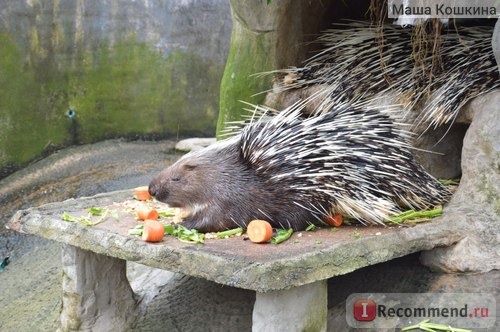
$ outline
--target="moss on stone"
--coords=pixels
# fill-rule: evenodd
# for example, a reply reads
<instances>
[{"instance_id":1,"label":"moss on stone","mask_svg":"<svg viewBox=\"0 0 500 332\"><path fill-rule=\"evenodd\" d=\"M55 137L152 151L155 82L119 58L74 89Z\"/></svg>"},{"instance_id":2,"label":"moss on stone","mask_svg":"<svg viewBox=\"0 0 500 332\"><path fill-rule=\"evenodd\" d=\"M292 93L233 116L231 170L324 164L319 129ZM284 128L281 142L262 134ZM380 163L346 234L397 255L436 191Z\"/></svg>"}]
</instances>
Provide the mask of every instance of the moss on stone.
<instances>
[{"instance_id":1,"label":"moss on stone","mask_svg":"<svg viewBox=\"0 0 500 332\"><path fill-rule=\"evenodd\" d=\"M492 183L491 184L492 179L484 174L482 174L478 183L477 190L483 194L486 201L493 209L496 214L500 216L500 199L498 193Z\"/></svg>"},{"instance_id":2,"label":"moss on stone","mask_svg":"<svg viewBox=\"0 0 500 332\"><path fill-rule=\"evenodd\" d=\"M273 33L257 33L244 29L241 25L235 22L233 29L229 53L220 88L220 113L217 124L217 137L220 137L221 133L224 129L227 122L241 120L244 113L243 109L245 106L241 101L257 104L262 102L266 96L262 92L271 87L271 77L258 77L254 74L274 69L274 51L271 45L273 45L275 36Z\"/></svg>"},{"instance_id":3,"label":"moss on stone","mask_svg":"<svg viewBox=\"0 0 500 332\"><path fill-rule=\"evenodd\" d=\"M76 144L90 143L112 137L139 137L143 136L170 137L197 135L207 136L214 134L218 113L218 99L220 78L222 74L222 65L208 61L191 52L175 51L165 56L146 43L141 43L133 36L112 45L103 41L96 49L83 52L72 61L57 62L53 54L46 57L47 53L32 43L30 61L24 62L22 53L7 35L0 35L0 145L0 177L8 165L18 167L55 148Z\"/></svg>"},{"instance_id":4,"label":"moss on stone","mask_svg":"<svg viewBox=\"0 0 500 332\"><path fill-rule=\"evenodd\" d=\"M217 102L215 97L218 85L213 83L220 71L193 54L179 51L172 53L166 58L150 50L147 45L125 42L115 45L111 51L107 46L102 46L100 50L93 54L87 54L83 65L69 81L70 93L69 103L76 113L75 120L78 124L79 141L83 143L93 142L104 137L115 137L121 135L129 135L162 133L172 135L196 132L206 134L213 130L217 115Z\"/></svg>"},{"instance_id":5,"label":"moss on stone","mask_svg":"<svg viewBox=\"0 0 500 332\"><path fill-rule=\"evenodd\" d=\"M57 107L56 94L51 88L55 83L41 82L32 68L25 68L20 52L12 41L5 35L0 35L0 83L0 152L0 168L7 164L21 164L31 160L51 144L61 144L65 138L65 132L58 129L64 119L57 117L55 107Z\"/></svg>"}]
</instances>

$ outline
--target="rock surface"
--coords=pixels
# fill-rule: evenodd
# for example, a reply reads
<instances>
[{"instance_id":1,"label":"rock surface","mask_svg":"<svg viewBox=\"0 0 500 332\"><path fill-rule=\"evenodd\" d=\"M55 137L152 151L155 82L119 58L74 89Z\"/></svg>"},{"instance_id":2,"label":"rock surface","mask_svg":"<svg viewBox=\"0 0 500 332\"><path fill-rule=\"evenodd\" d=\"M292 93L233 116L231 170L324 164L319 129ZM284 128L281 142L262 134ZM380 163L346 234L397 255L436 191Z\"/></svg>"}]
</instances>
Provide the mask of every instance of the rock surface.
<instances>
[{"instance_id":1,"label":"rock surface","mask_svg":"<svg viewBox=\"0 0 500 332\"><path fill-rule=\"evenodd\" d=\"M193 151L197 151L202 149L216 142L216 138L188 138L190 139L185 139L180 141L176 143L175 148L177 150L185 152Z\"/></svg>"},{"instance_id":2,"label":"rock surface","mask_svg":"<svg viewBox=\"0 0 500 332\"><path fill-rule=\"evenodd\" d=\"M454 246L436 249L422 254L422 263L439 270L449 272L483 272L500 268L500 124L498 120L500 100L500 91L496 91L489 94L479 97L472 102L466 112L472 115L472 122L465 136L462 151L462 178L458 188L445 210L444 215L458 227L464 227L468 229L467 236Z\"/></svg>"}]
</instances>

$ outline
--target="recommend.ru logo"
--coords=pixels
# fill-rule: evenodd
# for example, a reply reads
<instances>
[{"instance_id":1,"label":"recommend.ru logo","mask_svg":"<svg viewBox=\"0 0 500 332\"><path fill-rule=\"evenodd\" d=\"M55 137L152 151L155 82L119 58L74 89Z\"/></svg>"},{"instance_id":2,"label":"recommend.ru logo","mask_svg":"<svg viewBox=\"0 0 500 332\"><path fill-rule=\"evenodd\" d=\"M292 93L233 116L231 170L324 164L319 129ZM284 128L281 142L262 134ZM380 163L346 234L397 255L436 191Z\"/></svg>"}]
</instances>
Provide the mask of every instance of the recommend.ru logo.
<instances>
[{"instance_id":1,"label":"recommend.ru logo","mask_svg":"<svg viewBox=\"0 0 500 332\"><path fill-rule=\"evenodd\" d=\"M493 294L475 293L357 293L349 296L346 302L346 320L351 327L360 328L399 328L415 324L424 320L455 327L466 328L488 328L494 325L496 318L496 300Z\"/></svg>"}]
</instances>

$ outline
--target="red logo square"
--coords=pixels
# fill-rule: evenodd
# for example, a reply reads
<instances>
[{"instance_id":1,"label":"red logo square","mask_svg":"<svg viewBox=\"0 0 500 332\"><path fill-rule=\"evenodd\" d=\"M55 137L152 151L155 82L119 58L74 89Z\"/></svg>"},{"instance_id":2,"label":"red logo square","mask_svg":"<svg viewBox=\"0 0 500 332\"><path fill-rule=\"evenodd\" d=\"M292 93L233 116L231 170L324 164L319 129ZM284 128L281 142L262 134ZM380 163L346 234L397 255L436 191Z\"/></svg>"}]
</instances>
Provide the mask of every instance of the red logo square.
<instances>
[{"instance_id":1,"label":"red logo square","mask_svg":"<svg viewBox=\"0 0 500 332\"><path fill-rule=\"evenodd\" d=\"M353 312L354 318L358 321L373 321L376 317L376 304L373 300L363 299L359 299L354 303L353 308Z\"/></svg>"}]
</instances>

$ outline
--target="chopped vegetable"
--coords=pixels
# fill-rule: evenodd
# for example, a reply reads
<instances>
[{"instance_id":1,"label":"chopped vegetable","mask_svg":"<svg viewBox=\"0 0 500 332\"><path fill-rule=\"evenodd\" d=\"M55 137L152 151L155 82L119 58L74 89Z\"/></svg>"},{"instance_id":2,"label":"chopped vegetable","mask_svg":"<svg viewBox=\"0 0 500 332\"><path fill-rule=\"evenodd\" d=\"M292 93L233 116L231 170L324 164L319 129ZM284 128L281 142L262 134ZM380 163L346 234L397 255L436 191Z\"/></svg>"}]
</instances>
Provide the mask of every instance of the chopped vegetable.
<instances>
[{"instance_id":1,"label":"chopped vegetable","mask_svg":"<svg viewBox=\"0 0 500 332\"><path fill-rule=\"evenodd\" d=\"M472 332L472 330L452 327L448 325L443 324L439 324L430 322L430 318L420 322L420 323L402 328L401 331L409 331L413 330L418 329L422 331L437 331L462 332Z\"/></svg>"},{"instance_id":2,"label":"chopped vegetable","mask_svg":"<svg viewBox=\"0 0 500 332\"><path fill-rule=\"evenodd\" d=\"M149 193L148 186L142 186L134 189L134 198L140 201L145 201L151 199L152 197Z\"/></svg>"},{"instance_id":3,"label":"chopped vegetable","mask_svg":"<svg viewBox=\"0 0 500 332\"><path fill-rule=\"evenodd\" d=\"M316 229L316 226L314 224L310 224L305 230L306 231L312 231Z\"/></svg>"},{"instance_id":4,"label":"chopped vegetable","mask_svg":"<svg viewBox=\"0 0 500 332\"><path fill-rule=\"evenodd\" d=\"M446 186L455 186L460 184L460 179L439 179L438 181L442 184Z\"/></svg>"},{"instance_id":5,"label":"chopped vegetable","mask_svg":"<svg viewBox=\"0 0 500 332\"><path fill-rule=\"evenodd\" d=\"M413 222L426 221L430 219L441 215L443 211L442 210L442 206L437 206L435 209L429 210L416 211L412 210L408 210L392 216L389 218L389 222L396 223L394 224L399 224L406 221Z\"/></svg>"},{"instance_id":6,"label":"chopped vegetable","mask_svg":"<svg viewBox=\"0 0 500 332\"><path fill-rule=\"evenodd\" d=\"M142 232L142 239L147 242L159 242L163 239L164 233L164 225L160 222L156 220L145 220L144 225Z\"/></svg>"},{"instance_id":7,"label":"chopped vegetable","mask_svg":"<svg viewBox=\"0 0 500 332\"><path fill-rule=\"evenodd\" d=\"M108 209L91 208L87 210L89 212L88 216L76 217L71 215L67 212L63 212L61 219L68 222L77 222L82 224L86 226L94 226L104 221L107 217L110 210ZM93 216L96 215L100 216L100 218L94 221L91 220L92 215ZM99 215L98 212L99 210L102 210Z\"/></svg>"},{"instance_id":8,"label":"chopped vegetable","mask_svg":"<svg viewBox=\"0 0 500 332\"><path fill-rule=\"evenodd\" d=\"M248 224L246 232L250 240L255 243L261 243L268 242L271 238L273 233L271 224L264 220L253 220Z\"/></svg>"},{"instance_id":9,"label":"chopped vegetable","mask_svg":"<svg viewBox=\"0 0 500 332\"><path fill-rule=\"evenodd\" d=\"M152 220L156 220L159 218L159 214L156 209L148 207L148 206L145 205L140 207L136 210L136 215L139 220L145 220L147 219Z\"/></svg>"},{"instance_id":10,"label":"chopped vegetable","mask_svg":"<svg viewBox=\"0 0 500 332\"><path fill-rule=\"evenodd\" d=\"M162 224L164 234L170 235L178 238L180 241L188 243L204 243L204 238L205 234L201 233L194 229L190 230L181 225ZM139 236L143 235L143 230L144 232L146 222L136 225L133 229L129 229L128 234L131 235Z\"/></svg>"},{"instance_id":11,"label":"chopped vegetable","mask_svg":"<svg viewBox=\"0 0 500 332\"><path fill-rule=\"evenodd\" d=\"M289 239L293 233L293 229L289 228L291 229L286 230L282 229L277 229L277 235L271 239L271 242L274 244L278 244L285 241Z\"/></svg>"},{"instance_id":12,"label":"chopped vegetable","mask_svg":"<svg viewBox=\"0 0 500 332\"><path fill-rule=\"evenodd\" d=\"M241 234L243 232L243 228L239 227L237 228L220 232L216 233L216 236L219 238L224 238L232 236L237 234Z\"/></svg>"},{"instance_id":13,"label":"chopped vegetable","mask_svg":"<svg viewBox=\"0 0 500 332\"><path fill-rule=\"evenodd\" d=\"M329 215L324 217L323 220L326 223L334 227L340 227L343 223L343 216L340 214L337 214L333 215Z\"/></svg>"},{"instance_id":14,"label":"chopped vegetable","mask_svg":"<svg viewBox=\"0 0 500 332\"><path fill-rule=\"evenodd\" d=\"M205 234L201 233L194 229L189 229L181 225L175 225L166 224L164 228L165 233L173 236L177 237L180 241L188 243L204 243Z\"/></svg>"},{"instance_id":15,"label":"chopped vegetable","mask_svg":"<svg viewBox=\"0 0 500 332\"><path fill-rule=\"evenodd\" d=\"M142 223L140 224L135 226L134 228L130 229L129 228L128 234L130 235L141 236L143 231L144 225L144 223Z\"/></svg>"},{"instance_id":16,"label":"chopped vegetable","mask_svg":"<svg viewBox=\"0 0 500 332\"><path fill-rule=\"evenodd\" d=\"M158 212L159 216L164 217L174 217L176 216L178 212L178 208L168 208L164 210L158 210Z\"/></svg>"},{"instance_id":17,"label":"chopped vegetable","mask_svg":"<svg viewBox=\"0 0 500 332\"><path fill-rule=\"evenodd\" d=\"M100 216L104 213L105 209L96 207L92 207L88 209L87 210L87 211L90 215L95 216Z\"/></svg>"}]
</instances>

